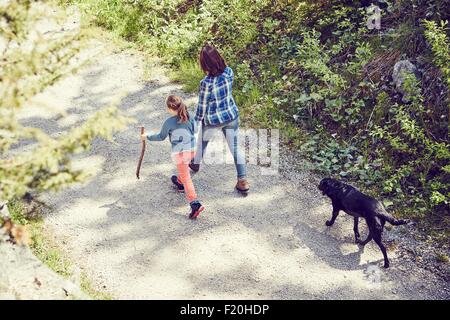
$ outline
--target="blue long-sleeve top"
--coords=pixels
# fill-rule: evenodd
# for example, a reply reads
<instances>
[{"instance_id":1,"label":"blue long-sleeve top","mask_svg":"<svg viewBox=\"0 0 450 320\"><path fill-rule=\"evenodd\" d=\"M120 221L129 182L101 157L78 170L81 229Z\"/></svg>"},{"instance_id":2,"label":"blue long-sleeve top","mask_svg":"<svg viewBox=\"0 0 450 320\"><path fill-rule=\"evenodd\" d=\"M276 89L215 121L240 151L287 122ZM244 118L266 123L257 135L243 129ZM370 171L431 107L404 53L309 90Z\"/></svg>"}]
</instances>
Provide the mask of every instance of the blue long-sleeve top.
<instances>
[{"instance_id":1,"label":"blue long-sleeve top","mask_svg":"<svg viewBox=\"0 0 450 320\"><path fill-rule=\"evenodd\" d=\"M173 116L167 119L164 123L159 134L147 135L147 139L150 141L164 141L168 136L172 146L172 153L176 153L190 151L194 151L196 142L195 141L195 125L194 116L189 112L189 120L181 124L179 116Z\"/></svg>"}]
</instances>

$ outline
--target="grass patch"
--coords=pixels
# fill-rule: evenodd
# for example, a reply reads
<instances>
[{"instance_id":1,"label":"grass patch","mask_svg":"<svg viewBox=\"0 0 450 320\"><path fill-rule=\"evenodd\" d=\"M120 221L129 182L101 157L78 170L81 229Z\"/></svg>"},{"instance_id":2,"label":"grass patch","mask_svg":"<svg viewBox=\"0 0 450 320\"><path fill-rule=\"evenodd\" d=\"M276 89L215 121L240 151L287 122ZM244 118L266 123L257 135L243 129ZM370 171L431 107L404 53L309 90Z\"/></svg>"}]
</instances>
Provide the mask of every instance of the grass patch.
<instances>
[{"instance_id":1,"label":"grass patch","mask_svg":"<svg viewBox=\"0 0 450 320\"><path fill-rule=\"evenodd\" d=\"M58 274L66 278L70 277L72 275L71 268L71 263L65 254L57 245L54 240L49 237L44 229L44 224L42 220L30 223L31 229L32 237L32 243L30 246L30 248L37 258L45 264L52 270Z\"/></svg>"},{"instance_id":2,"label":"grass patch","mask_svg":"<svg viewBox=\"0 0 450 320\"><path fill-rule=\"evenodd\" d=\"M260 101L263 95L262 94L259 88L256 84L252 84L245 88L245 90L234 90L233 92L233 96L237 105L243 107L241 108L247 109L253 106L261 104L260 103Z\"/></svg>"},{"instance_id":3,"label":"grass patch","mask_svg":"<svg viewBox=\"0 0 450 320\"><path fill-rule=\"evenodd\" d=\"M449 259L450 260L448 256L447 255L442 253L438 253L436 257L437 261L441 263L449 263Z\"/></svg>"},{"instance_id":4,"label":"grass patch","mask_svg":"<svg viewBox=\"0 0 450 320\"><path fill-rule=\"evenodd\" d=\"M30 248L34 255L48 267L53 271L67 279L73 275L73 263L67 255L55 241L54 239L45 228L43 218L36 214L28 215L27 210L22 201L14 200L8 203L8 208L10 212L11 219L14 223L27 226L29 232L32 240ZM83 272L80 277L80 289L94 300L112 300L113 298L108 294L96 289L89 280L86 274ZM69 295L68 299L74 298Z\"/></svg>"},{"instance_id":5,"label":"grass patch","mask_svg":"<svg viewBox=\"0 0 450 320\"><path fill-rule=\"evenodd\" d=\"M182 84L183 90L187 92L192 93L198 92L199 88L200 81L206 76L202 73L198 64L195 60L187 59L180 62L179 66L175 66L171 68L170 77L175 82Z\"/></svg>"},{"instance_id":6,"label":"grass patch","mask_svg":"<svg viewBox=\"0 0 450 320\"><path fill-rule=\"evenodd\" d=\"M8 207L11 219L14 223L23 225L27 225L31 222L29 216L28 218L25 214L25 210L24 206L22 202L15 200L11 200L13 201L8 202Z\"/></svg>"},{"instance_id":7,"label":"grass patch","mask_svg":"<svg viewBox=\"0 0 450 320\"><path fill-rule=\"evenodd\" d=\"M80 276L80 286L83 292L84 292L89 295L92 299L97 300L113 300L113 297L109 294L96 289L95 288L91 281L85 272L82 272Z\"/></svg>"},{"instance_id":8,"label":"grass patch","mask_svg":"<svg viewBox=\"0 0 450 320\"><path fill-rule=\"evenodd\" d=\"M67 278L71 275L69 259L64 254L47 234L44 229L43 219L36 216L30 216L26 214L26 210L22 202L17 200L13 200L8 205L9 210L11 215L11 219L14 223L27 226L32 241L30 248L36 257L49 267L53 271L62 276Z\"/></svg>"}]
</instances>

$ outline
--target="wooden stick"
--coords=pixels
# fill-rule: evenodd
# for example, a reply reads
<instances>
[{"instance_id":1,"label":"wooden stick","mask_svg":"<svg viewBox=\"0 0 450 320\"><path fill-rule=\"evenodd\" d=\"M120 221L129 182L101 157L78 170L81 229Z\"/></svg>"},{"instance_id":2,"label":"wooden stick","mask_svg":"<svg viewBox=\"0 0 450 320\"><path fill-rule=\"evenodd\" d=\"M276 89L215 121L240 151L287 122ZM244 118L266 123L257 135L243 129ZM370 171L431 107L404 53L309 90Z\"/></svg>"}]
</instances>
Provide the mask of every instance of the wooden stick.
<instances>
[{"instance_id":1,"label":"wooden stick","mask_svg":"<svg viewBox=\"0 0 450 320\"><path fill-rule=\"evenodd\" d=\"M141 152L137 168L136 173L137 180L138 179L140 179L140 170L142 163L146 147L146 141L144 140L142 140L142 145ZM144 127L141 127L141 137L144 133L145 132Z\"/></svg>"}]
</instances>

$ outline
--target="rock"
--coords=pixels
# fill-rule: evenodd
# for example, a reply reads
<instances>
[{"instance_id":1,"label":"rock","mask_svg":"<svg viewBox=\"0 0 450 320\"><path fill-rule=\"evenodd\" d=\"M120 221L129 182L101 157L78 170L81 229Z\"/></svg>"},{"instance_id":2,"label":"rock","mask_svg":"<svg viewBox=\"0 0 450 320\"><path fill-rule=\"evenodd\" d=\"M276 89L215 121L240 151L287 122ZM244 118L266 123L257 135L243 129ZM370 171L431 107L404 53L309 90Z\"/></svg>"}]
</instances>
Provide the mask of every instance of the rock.
<instances>
[{"instance_id":1,"label":"rock","mask_svg":"<svg viewBox=\"0 0 450 320\"><path fill-rule=\"evenodd\" d=\"M7 204L8 202L0 199L0 218L9 218L10 216L10 215Z\"/></svg>"},{"instance_id":2,"label":"rock","mask_svg":"<svg viewBox=\"0 0 450 320\"><path fill-rule=\"evenodd\" d=\"M412 75L416 76L417 72L417 67L408 60L399 60L394 66L392 77L396 88L399 93L403 95L402 100L405 104L410 101L410 98L404 87L404 82L408 75L414 74Z\"/></svg>"},{"instance_id":3,"label":"rock","mask_svg":"<svg viewBox=\"0 0 450 320\"><path fill-rule=\"evenodd\" d=\"M29 299L33 300L42 299L48 299L52 300L59 299L66 299L70 294L70 298L79 299L90 299L87 295L83 293L79 287L54 272L37 259L27 247L14 245L0 240L0 299Z\"/></svg>"}]
</instances>

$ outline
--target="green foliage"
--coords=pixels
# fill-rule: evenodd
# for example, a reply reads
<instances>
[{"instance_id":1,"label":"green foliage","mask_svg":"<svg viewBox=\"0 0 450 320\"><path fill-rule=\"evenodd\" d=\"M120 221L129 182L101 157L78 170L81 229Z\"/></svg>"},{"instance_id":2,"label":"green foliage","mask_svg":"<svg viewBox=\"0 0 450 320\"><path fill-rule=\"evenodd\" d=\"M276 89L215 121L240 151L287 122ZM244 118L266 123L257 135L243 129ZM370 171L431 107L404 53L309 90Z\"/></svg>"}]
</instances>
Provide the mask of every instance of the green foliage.
<instances>
[{"instance_id":1,"label":"green foliage","mask_svg":"<svg viewBox=\"0 0 450 320\"><path fill-rule=\"evenodd\" d=\"M13 199L13 200L8 202L8 207L10 214L11 219L14 223L22 225L26 225L30 223L31 219L24 214L25 210L22 202L18 201L17 199Z\"/></svg>"},{"instance_id":2,"label":"green foliage","mask_svg":"<svg viewBox=\"0 0 450 320\"><path fill-rule=\"evenodd\" d=\"M189 59L187 59L180 62L178 66L172 70L171 74L171 78L176 81L182 83L184 90L191 93L198 92L199 83L203 79L204 75L199 66L197 61Z\"/></svg>"},{"instance_id":3,"label":"green foliage","mask_svg":"<svg viewBox=\"0 0 450 320\"><path fill-rule=\"evenodd\" d=\"M53 271L64 277L68 277L72 275L71 269L71 265L70 261L57 245L46 235L46 231L44 229L43 222L38 220L39 221L35 221L28 225L31 232L32 243L30 247L36 257L49 267Z\"/></svg>"},{"instance_id":4,"label":"green foliage","mask_svg":"<svg viewBox=\"0 0 450 320\"><path fill-rule=\"evenodd\" d=\"M43 0L39 2L22 0L2 2L0 6L0 49L2 55L0 75L0 199L10 199L19 198L27 192L51 190L56 190L70 183L81 181L86 176L83 172L71 170L71 155L87 150L92 140L98 136L110 140L114 131L122 128L129 121L118 113L116 108L110 107L100 111L84 124L57 138L52 138L40 129L24 126L17 119L18 112L26 108L31 98L62 77L77 69L78 65L74 65L74 58L84 43L82 33L69 33L47 41L42 34L36 34L37 24L44 19L58 23L59 15L47 13L52 12ZM25 139L32 143L32 148L28 151L18 152L17 145Z\"/></svg>"},{"instance_id":5,"label":"green foliage","mask_svg":"<svg viewBox=\"0 0 450 320\"><path fill-rule=\"evenodd\" d=\"M367 191L390 202L401 214L416 218L432 217L435 224L450 226L448 214L449 191L448 88L448 45L445 1L437 0L389 1L391 7L382 13L382 30L369 30L366 25L368 13L356 3L330 0L319 1L179 0L139 0L126 2L111 0L78 0L96 22L113 30L157 53L174 68L175 78L185 84L188 90L194 92L201 75L196 69L200 46L206 42L216 45L236 72L234 94L245 123L282 129L281 133L289 147L300 147L306 157L315 163L317 170L358 184ZM394 64L403 57L412 60L422 73L422 78L409 77L405 83L410 102L406 104L402 102L390 80ZM437 65L445 78L444 83L435 73Z\"/></svg>"},{"instance_id":6,"label":"green foliage","mask_svg":"<svg viewBox=\"0 0 450 320\"><path fill-rule=\"evenodd\" d=\"M83 291L89 295L92 299L97 300L113 300L113 298L110 294L100 290L97 290L94 285L91 281L88 276L85 272L82 272L80 276L80 286Z\"/></svg>"},{"instance_id":7,"label":"green foliage","mask_svg":"<svg viewBox=\"0 0 450 320\"><path fill-rule=\"evenodd\" d=\"M423 20L423 23L426 29L425 36L428 42L431 46L434 57L434 61L437 66L441 69L442 73L446 80L450 89L450 46L446 31L448 27L448 21L441 21L440 26L434 21Z\"/></svg>"},{"instance_id":8,"label":"green foliage","mask_svg":"<svg viewBox=\"0 0 450 320\"><path fill-rule=\"evenodd\" d=\"M439 252L436 256L437 261L443 263L449 263L450 259L449 258L446 254L440 253Z\"/></svg>"}]
</instances>

